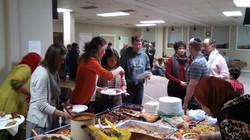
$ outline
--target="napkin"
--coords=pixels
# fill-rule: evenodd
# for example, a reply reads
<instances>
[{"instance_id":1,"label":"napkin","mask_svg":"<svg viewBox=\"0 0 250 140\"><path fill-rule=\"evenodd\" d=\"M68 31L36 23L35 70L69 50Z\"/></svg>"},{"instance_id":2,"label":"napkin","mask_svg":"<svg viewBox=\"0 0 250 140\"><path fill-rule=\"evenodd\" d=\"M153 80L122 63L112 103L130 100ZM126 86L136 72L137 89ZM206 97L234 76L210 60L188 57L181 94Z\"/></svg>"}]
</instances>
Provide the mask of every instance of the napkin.
<instances>
[{"instance_id":1,"label":"napkin","mask_svg":"<svg viewBox=\"0 0 250 140\"><path fill-rule=\"evenodd\" d=\"M204 111L200 109L192 110L192 109L186 112L187 116L189 116L192 120L199 121L204 120L206 116Z\"/></svg>"},{"instance_id":2,"label":"napkin","mask_svg":"<svg viewBox=\"0 0 250 140\"><path fill-rule=\"evenodd\" d=\"M16 135L18 131L19 125L16 126L8 129L7 129L9 133L13 136L15 136Z\"/></svg>"},{"instance_id":3,"label":"napkin","mask_svg":"<svg viewBox=\"0 0 250 140\"><path fill-rule=\"evenodd\" d=\"M148 71L146 71L143 73L138 75L137 78L138 79L143 79L150 78L152 75L152 73Z\"/></svg>"}]
</instances>

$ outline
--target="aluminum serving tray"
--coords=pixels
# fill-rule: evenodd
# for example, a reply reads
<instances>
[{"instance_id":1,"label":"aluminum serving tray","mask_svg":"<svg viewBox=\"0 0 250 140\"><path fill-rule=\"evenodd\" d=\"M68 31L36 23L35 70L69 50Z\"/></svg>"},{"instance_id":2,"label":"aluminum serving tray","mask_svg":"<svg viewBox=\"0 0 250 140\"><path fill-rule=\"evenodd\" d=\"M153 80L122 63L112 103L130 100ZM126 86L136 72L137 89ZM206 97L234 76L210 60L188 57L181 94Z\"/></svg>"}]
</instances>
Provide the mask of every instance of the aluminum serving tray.
<instances>
[{"instance_id":1,"label":"aluminum serving tray","mask_svg":"<svg viewBox=\"0 0 250 140\"><path fill-rule=\"evenodd\" d=\"M145 122L133 120L127 120L127 121L117 124L116 127L121 128L125 128L131 126L137 126L135 127L143 128L145 130L155 132L160 132L165 134L166 136L167 137L162 137L150 135L149 133L148 133L144 135L148 135L156 138L163 139L167 138L168 136L169 135L175 131L177 130L175 129L170 127L164 126L157 124Z\"/></svg>"}]
</instances>

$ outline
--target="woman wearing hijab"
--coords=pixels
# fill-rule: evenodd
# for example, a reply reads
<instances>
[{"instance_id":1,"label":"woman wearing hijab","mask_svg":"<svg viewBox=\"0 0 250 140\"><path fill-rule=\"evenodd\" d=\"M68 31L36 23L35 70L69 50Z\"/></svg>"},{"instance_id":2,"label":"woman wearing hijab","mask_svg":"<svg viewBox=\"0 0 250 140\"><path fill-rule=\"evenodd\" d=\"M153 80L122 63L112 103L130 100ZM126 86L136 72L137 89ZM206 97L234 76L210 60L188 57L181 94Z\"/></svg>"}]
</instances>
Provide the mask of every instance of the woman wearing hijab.
<instances>
[{"instance_id":1,"label":"woman wearing hijab","mask_svg":"<svg viewBox=\"0 0 250 140\"><path fill-rule=\"evenodd\" d=\"M212 77L207 77L200 80L197 85L194 92L194 96L201 106L204 111L212 117L217 118L217 128L219 128L220 132L216 132L212 134L200 135L198 139L200 140L219 139L229 139L234 140L239 139L246 140L250 139L250 118L249 120L250 112L250 95L245 95L241 97L239 93L235 93L233 88L230 83L220 78Z\"/></svg>"},{"instance_id":2,"label":"woman wearing hijab","mask_svg":"<svg viewBox=\"0 0 250 140\"><path fill-rule=\"evenodd\" d=\"M22 115L26 117L27 111L27 107L29 102L30 92L30 81L31 75L38 65L41 59L41 57L36 53L31 52L33 53L29 53L23 57L20 63L14 68L11 71L7 77L4 81L0 86L0 111L2 111L6 114L10 114L14 112L18 114ZM6 130L1 130L0 133L0 138L4 140L7 139L25 139L25 127L26 126L22 125L19 128L18 132L15 136L15 137L11 136Z\"/></svg>"},{"instance_id":3,"label":"woman wearing hijab","mask_svg":"<svg viewBox=\"0 0 250 140\"><path fill-rule=\"evenodd\" d=\"M167 91L169 96L173 96L182 99L182 103L184 100L184 98L186 94L186 89L187 85L186 80L186 71L188 68L191 62L189 58L186 55L186 43L182 41L177 41L179 42L175 42L174 45L175 54L171 57L168 60L167 66L165 72L166 78L169 79Z\"/></svg>"},{"instance_id":4,"label":"woman wearing hijab","mask_svg":"<svg viewBox=\"0 0 250 140\"><path fill-rule=\"evenodd\" d=\"M34 129L38 134L42 134L47 131L59 127L59 117L65 118L67 119L71 118L69 114L65 112L59 110L59 100L61 92L60 89L60 81L58 71L61 66L65 61L66 57L66 50L63 45L58 43L53 43L55 44L50 45L46 52L45 57L41 62L34 72L31 77L31 86L30 90L31 94L31 98L29 106L29 109L26 121L26 138L34 136L31 130ZM64 102L66 101L60 99Z\"/></svg>"}]
</instances>

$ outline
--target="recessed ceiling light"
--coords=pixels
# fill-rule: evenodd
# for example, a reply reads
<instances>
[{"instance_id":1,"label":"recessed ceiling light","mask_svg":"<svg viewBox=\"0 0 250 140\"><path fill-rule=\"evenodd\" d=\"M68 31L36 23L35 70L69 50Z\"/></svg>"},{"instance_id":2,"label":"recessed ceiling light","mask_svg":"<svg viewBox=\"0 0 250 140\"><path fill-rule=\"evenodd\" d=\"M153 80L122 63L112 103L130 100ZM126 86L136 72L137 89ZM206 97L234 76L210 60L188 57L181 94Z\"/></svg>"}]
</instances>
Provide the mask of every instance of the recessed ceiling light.
<instances>
[{"instance_id":1,"label":"recessed ceiling light","mask_svg":"<svg viewBox=\"0 0 250 140\"><path fill-rule=\"evenodd\" d=\"M156 24L136 24L136 26L142 27L143 26L156 26Z\"/></svg>"},{"instance_id":2,"label":"recessed ceiling light","mask_svg":"<svg viewBox=\"0 0 250 140\"><path fill-rule=\"evenodd\" d=\"M239 11L225 11L222 13L226 16L242 16L242 13Z\"/></svg>"},{"instance_id":3,"label":"recessed ceiling light","mask_svg":"<svg viewBox=\"0 0 250 140\"><path fill-rule=\"evenodd\" d=\"M165 23L165 21L161 20L151 20L147 21L141 21L139 22L145 24L152 23Z\"/></svg>"},{"instance_id":4,"label":"recessed ceiling light","mask_svg":"<svg viewBox=\"0 0 250 140\"><path fill-rule=\"evenodd\" d=\"M57 8L57 12L62 12L60 13L65 12L71 12L73 10L62 8Z\"/></svg>"},{"instance_id":5,"label":"recessed ceiling light","mask_svg":"<svg viewBox=\"0 0 250 140\"><path fill-rule=\"evenodd\" d=\"M233 1L237 7L250 7L250 1L248 0L233 0Z\"/></svg>"},{"instance_id":6,"label":"recessed ceiling light","mask_svg":"<svg viewBox=\"0 0 250 140\"><path fill-rule=\"evenodd\" d=\"M108 17L121 16L131 15L129 13L121 12L114 12L112 13L103 13L97 14L97 16Z\"/></svg>"}]
</instances>

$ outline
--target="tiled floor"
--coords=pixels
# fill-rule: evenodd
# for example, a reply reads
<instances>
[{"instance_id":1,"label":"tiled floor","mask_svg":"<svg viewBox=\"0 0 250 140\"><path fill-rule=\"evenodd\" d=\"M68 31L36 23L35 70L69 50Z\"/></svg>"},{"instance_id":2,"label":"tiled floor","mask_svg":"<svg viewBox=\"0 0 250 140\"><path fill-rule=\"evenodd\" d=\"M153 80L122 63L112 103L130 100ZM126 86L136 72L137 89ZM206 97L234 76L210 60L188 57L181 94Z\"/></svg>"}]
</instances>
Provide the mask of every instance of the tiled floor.
<instances>
[{"instance_id":1,"label":"tiled floor","mask_svg":"<svg viewBox=\"0 0 250 140\"><path fill-rule=\"evenodd\" d=\"M154 100L158 100L160 97L167 96L167 87L168 81L165 77L153 76L150 81L149 79L145 84L144 93L143 104L149 101ZM247 73L245 72L241 74L238 80L243 83L245 92L245 94L250 94L250 73Z\"/></svg>"}]
</instances>

